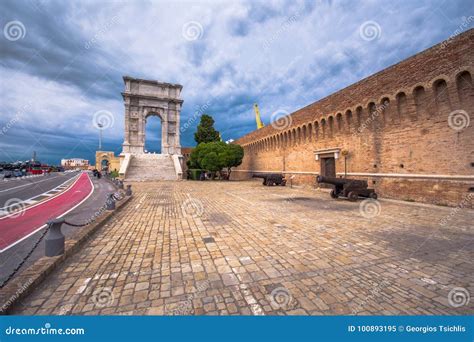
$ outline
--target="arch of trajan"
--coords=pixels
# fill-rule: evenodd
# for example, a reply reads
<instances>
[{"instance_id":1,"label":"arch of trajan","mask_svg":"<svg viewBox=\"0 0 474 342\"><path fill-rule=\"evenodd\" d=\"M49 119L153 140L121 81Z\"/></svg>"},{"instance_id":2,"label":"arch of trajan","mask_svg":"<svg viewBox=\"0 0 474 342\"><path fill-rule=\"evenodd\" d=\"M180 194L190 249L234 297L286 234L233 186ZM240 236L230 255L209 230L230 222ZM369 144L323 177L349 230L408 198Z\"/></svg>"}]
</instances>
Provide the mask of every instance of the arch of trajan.
<instances>
[{"instance_id":1,"label":"arch of trajan","mask_svg":"<svg viewBox=\"0 0 474 342\"><path fill-rule=\"evenodd\" d=\"M161 154L181 155L180 136L180 113L183 100L179 98L182 89L181 85L134 78L126 76L124 78L125 90L122 94L125 105L125 125L123 149L123 153L140 154L145 153L145 127L148 116L156 116L160 118L162 130Z\"/></svg>"},{"instance_id":2,"label":"arch of trajan","mask_svg":"<svg viewBox=\"0 0 474 342\"><path fill-rule=\"evenodd\" d=\"M182 89L181 85L124 76L125 89L122 94L125 108L124 119L124 141L122 145L122 153L117 157L110 151L96 151L96 167L100 169L102 160L106 160L110 171L118 171L121 178L131 181L156 180L176 180L182 178L183 159L181 155L180 134L180 114L183 101L180 96ZM157 116L161 122L161 154L146 153L145 147L146 137L146 121L151 116Z\"/></svg>"}]
</instances>

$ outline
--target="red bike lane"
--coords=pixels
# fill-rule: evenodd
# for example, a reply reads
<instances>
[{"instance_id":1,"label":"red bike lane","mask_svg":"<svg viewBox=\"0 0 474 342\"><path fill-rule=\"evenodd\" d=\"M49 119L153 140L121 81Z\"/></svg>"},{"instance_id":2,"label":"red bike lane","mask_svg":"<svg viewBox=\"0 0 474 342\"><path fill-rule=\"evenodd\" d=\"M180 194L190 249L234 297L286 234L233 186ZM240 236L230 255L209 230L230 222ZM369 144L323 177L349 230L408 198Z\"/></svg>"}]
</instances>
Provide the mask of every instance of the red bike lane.
<instances>
[{"instance_id":1,"label":"red bike lane","mask_svg":"<svg viewBox=\"0 0 474 342\"><path fill-rule=\"evenodd\" d=\"M49 220L63 215L77 206L89 196L93 190L93 185L87 173L82 173L73 185L66 191L51 199L32 207L28 208L22 212L8 217L0 218L0 251L33 233L44 225Z\"/></svg>"}]
</instances>

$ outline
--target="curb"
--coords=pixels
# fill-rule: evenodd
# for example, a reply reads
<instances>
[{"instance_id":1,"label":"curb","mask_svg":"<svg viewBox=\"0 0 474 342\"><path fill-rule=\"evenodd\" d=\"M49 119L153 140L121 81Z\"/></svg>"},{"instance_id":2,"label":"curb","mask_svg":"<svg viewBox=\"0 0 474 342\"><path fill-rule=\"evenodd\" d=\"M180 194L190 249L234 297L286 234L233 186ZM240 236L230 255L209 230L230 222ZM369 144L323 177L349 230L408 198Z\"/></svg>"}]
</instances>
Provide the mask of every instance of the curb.
<instances>
[{"instance_id":1,"label":"curb","mask_svg":"<svg viewBox=\"0 0 474 342\"><path fill-rule=\"evenodd\" d=\"M0 295L0 315L7 315L12 308L22 299L26 297L35 288L64 261L78 251L80 247L90 239L94 233L104 226L122 208L126 205L133 196L126 197L116 204L116 210L103 213L98 220L92 224L83 228L65 242L65 250L63 255L54 257L42 257L21 273L3 288Z\"/></svg>"}]
</instances>

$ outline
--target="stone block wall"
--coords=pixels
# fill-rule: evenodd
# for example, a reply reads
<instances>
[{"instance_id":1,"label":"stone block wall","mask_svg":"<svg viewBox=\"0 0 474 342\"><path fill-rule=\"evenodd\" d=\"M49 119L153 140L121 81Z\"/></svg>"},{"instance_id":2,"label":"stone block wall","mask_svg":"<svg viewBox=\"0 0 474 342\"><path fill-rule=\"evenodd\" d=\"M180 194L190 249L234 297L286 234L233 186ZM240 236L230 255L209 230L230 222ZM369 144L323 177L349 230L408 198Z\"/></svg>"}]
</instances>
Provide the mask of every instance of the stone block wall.
<instances>
[{"instance_id":1,"label":"stone block wall","mask_svg":"<svg viewBox=\"0 0 474 342\"><path fill-rule=\"evenodd\" d=\"M366 179L384 197L454 206L461 205L473 208L474 188L474 30L472 29L449 41L435 46L371 76L297 111L277 123L253 132L235 141L244 147L245 155L242 165L233 172L233 179L245 179L255 172L283 172L293 177L293 183L315 186L315 175L325 173L325 167L321 167L323 158L334 157L336 176L345 176Z\"/></svg>"}]
</instances>

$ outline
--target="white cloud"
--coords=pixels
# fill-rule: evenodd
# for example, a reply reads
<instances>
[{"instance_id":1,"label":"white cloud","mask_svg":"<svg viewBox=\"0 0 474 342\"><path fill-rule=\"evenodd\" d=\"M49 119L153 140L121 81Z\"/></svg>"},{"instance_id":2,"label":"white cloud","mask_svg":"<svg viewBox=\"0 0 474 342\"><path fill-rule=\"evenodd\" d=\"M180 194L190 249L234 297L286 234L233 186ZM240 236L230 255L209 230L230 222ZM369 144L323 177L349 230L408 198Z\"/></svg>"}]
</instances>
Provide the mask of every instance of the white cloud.
<instances>
[{"instance_id":1,"label":"white cloud","mask_svg":"<svg viewBox=\"0 0 474 342\"><path fill-rule=\"evenodd\" d=\"M71 136L96 134L89 122L96 110L108 110L115 114L115 127L107 132L109 139L121 140L123 125L123 106L120 92L123 87L121 76L127 75L184 84L182 123L192 116L197 106L210 103L208 112L214 116L218 127L227 134L226 138L236 138L254 126L253 101L259 102L264 121L268 123L271 113L282 108L293 111L428 47L452 34L469 8L469 1L440 3L426 0L418 2L338 1L228 1L172 2L166 1L44 3L45 9L39 14L20 2L12 2L5 16L23 20L27 30L27 39L9 43L2 74L9 82L3 93L5 99L0 105L0 111L8 117L25 103L25 98L33 100L34 108L21 123L36 130L71 130ZM366 21L376 21L381 29L380 36L371 42L361 39L358 28ZM182 34L183 25L190 21L198 21L204 30L197 41L188 41ZM193 128L185 130L183 145L191 145ZM46 59L27 60L38 50ZM44 49L38 42L50 42ZM55 12L47 6L55 6Z\"/></svg>"},{"instance_id":2,"label":"white cloud","mask_svg":"<svg viewBox=\"0 0 474 342\"><path fill-rule=\"evenodd\" d=\"M2 91L2 121L8 121L15 117L17 118L16 124L32 132L44 131L79 136L95 135L97 131L93 124L92 120L94 113L100 110L106 110L114 113L115 123L105 134L114 139L123 135L123 103L114 100L85 97L83 92L76 87L61 84L52 80L47 80L28 74L0 68L0 72L4 78L14 80Z\"/></svg>"}]
</instances>

